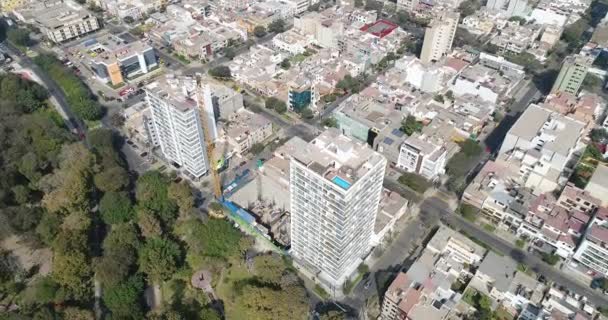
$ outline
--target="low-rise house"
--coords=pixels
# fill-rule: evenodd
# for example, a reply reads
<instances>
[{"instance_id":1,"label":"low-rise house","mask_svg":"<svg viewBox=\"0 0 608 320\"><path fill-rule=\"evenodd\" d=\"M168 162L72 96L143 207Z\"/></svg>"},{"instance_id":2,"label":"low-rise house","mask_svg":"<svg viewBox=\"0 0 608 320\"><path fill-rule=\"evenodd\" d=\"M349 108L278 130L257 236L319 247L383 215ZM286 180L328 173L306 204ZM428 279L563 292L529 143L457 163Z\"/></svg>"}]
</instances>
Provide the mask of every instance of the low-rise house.
<instances>
[{"instance_id":1,"label":"low-rise house","mask_svg":"<svg viewBox=\"0 0 608 320\"><path fill-rule=\"evenodd\" d=\"M24 6L12 12L20 21L37 26L49 41L56 43L60 43L75 39L89 33L99 30L101 25L96 16L86 9L72 2L56 1L39 1L31 2L29 6Z\"/></svg>"},{"instance_id":2,"label":"low-rise house","mask_svg":"<svg viewBox=\"0 0 608 320\"><path fill-rule=\"evenodd\" d=\"M584 147L581 140L584 124L542 107L533 104L528 107L506 135L499 152L498 158L503 160L518 168L519 174L518 181L521 185L531 189L536 194L553 191L561 185L565 185L568 175L566 166L576 152Z\"/></svg>"},{"instance_id":3,"label":"low-rise house","mask_svg":"<svg viewBox=\"0 0 608 320\"><path fill-rule=\"evenodd\" d=\"M421 175L430 180L434 179L445 172L445 165L447 161L447 150L442 141L433 140L429 137L415 133L411 136L407 138L401 146L397 167L398 167L408 172L412 172Z\"/></svg>"},{"instance_id":4,"label":"low-rise house","mask_svg":"<svg viewBox=\"0 0 608 320\"><path fill-rule=\"evenodd\" d=\"M591 178L585 187L585 191L589 193L592 196L600 200L602 206L608 206L608 166L603 164L599 164L596 168Z\"/></svg>"},{"instance_id":5,"label":"low-rise house","mask_svg":"<svg viewBox=\"0 0 608 320\"><path fill-rule=\"evenodd\" d=\"M220 130L225 138L232 147L237 155L241 157L255 144L260 143L272 135L272 122L264 117L245 109L241 109L229 116L229 121L225 122Z\"/></svg>"}]
</instances>

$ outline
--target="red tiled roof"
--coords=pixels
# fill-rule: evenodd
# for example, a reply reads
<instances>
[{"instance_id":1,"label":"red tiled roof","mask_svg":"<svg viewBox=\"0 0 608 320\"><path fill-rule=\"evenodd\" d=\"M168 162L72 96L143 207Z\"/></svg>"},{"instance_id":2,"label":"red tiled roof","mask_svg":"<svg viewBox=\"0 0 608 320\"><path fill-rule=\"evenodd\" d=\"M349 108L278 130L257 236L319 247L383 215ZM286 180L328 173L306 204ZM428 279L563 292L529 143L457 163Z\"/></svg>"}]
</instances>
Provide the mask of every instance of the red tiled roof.
<instances>
[{"instance_id":1,"label":"red tiled roof","mask_svg":"<svg viewBox=\"0 0 608 320\"><path fill-rule=\"evenodd\" d=\"M594 238L606 243L608 243L608 228L607 228L594 224L591 229L589 234Z\"/></svg>"},{"instance_id":2,"label":"red tiled roof","mask_svg":"<svg viewBox=\"0 0 608 320\"><path fill-rule=\"evenodd\" d=\"M452 57L449 57L444 65L451 68L458 72L465 68L469 63L461 59Z\"/></svg>"},{"instance_id":3,"label":"red tiled roof","mask_svg":"<svg viewBox=\"0 0 608 320\"><path fill-rule=\"evenodd\" d=\"M586 224L583 222L579 220L574 218L570 218L568 221L568 228L578 233L582 233L584 230Z\"/></svg>"}]
</instances>

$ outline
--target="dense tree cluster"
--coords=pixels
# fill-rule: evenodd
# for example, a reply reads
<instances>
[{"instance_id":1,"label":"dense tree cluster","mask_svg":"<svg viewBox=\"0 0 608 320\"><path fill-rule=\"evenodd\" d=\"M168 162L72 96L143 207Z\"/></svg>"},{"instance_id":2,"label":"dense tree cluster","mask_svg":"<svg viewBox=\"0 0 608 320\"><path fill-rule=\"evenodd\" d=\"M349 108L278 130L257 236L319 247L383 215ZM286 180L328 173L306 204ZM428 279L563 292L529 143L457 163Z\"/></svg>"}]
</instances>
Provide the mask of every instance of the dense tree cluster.
<instances>
[{"instance_id":1,"label":"dense tree cluster","mask_svg":"<svg viewBox=\"0 0 608 320\"><path fill-rule=\"evenodd\" d=\"M102 107L94 98L91 92L79 78L73 73L64 67L62 63L53 56L44 54L34 58L34 62L44 70L60 87L64 93L72 111L80 118L84 120L99 120L102 116L104 111Z\"/></svg>"}]
</instances>

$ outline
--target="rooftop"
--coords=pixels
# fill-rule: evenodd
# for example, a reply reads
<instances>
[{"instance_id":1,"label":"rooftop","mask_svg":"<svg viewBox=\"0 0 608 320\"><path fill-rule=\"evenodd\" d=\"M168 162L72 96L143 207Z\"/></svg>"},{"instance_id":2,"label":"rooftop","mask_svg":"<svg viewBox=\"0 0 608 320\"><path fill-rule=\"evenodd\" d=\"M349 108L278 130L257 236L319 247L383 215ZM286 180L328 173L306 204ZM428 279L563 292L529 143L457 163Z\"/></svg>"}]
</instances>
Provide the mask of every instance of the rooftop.
<instances>
[{"instance_id":1,"label":"rooftop","mask_svg":"<svg viewBox=\"0 0 608 320\"><path fill-rule=\"evenodd\" d=\"M493 285L498 291L504 292L508 290L511 283L513 282L515 274L517 271L517 265L514 260L507 256L500 256L492 251L489 251L488 255L484 258L479 267L478 271L490 277L494 280Z\"/></svg>"},{"instance_id":2,"label":"rooftop","mask_svg":"<svg viewBox=\"0 0 608 320\"><path fill-rule=\"evenodd\" d=\"M587 186L591 185L594 186L594 185L601 186L605 188L608 188L608 166L601 164L599 165L598 165L593 174Z\"/></svg>"},{"instance_id":3,"label":"rooftop","mask_svg":"<svg viewBox=\"0 0 608 320\"><path fill-rule=\"evenodd\" d=\"M509 134L531 141L536 137L543 134L551 140L545 142L543 148L564 155L568 155L569 151L574 148L579 138L584 127L584 124L534 104L531 104L509 131Z\"/></svg>"},{"instance_id":4,"label":"rooftop","mask_svg":"<svg viewBox=\"0 0 608 320\"><path fill-rule=\"evenodd\" d=\"M427 247L431 247L440 252L444 251L447 245L450 241L457 242L460 246L468 248L469 251L481 257L485 254L486 250L465 236L448 227L441 226L432 238L427 245Z\"/></svg>"},{"instance_id":5,"label":"rooftop","mask_svg":"<svg viewBox=\"0 0 608 320\"><path fill-rule=\"evenodd\" d=\"M339 185L344 189L348 189L349 186L354 184L372 168L381 163L386 161L383 156L372 150L365 144L354 140L341 134L339 130L332 128L322 133L303 148L294 150L292 155L292 159L299 162L321 176Z\"/></svg>"},{"instance_id":6,"label":"rooftop","mask_svg":"<svg viewBox=\"0 0 608 320\"><path fill-rule=\"evenodd\" d=\"M182 110L183 111L194 108L198 106L196 99L197 89L196 79L194 77L186 76L177 76L173 74L167 74L160 77L155 81L145 86L145 90L154 95L162 98L170 102L173 106Z\"/></svg>"}]
</instances>

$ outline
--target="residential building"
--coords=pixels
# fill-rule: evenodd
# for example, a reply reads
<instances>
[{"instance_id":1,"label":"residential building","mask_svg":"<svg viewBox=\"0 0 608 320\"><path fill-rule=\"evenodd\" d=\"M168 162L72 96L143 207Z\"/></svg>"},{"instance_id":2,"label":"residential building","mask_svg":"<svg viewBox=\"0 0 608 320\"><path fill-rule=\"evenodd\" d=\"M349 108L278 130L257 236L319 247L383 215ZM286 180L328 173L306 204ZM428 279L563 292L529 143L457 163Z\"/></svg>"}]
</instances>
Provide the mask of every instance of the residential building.
<instances>
[{"instance_id":1,"label":"residential building","mask_svg":"<svg viewBox=\"0 0 608 320\"><path fill-rule=\"evenodd\" d=\"M110 34L99 38L94 38L83 42L80 46L87 55L91 69L100 81L116 86L127 82L127 80L147 73L158 66L158 59L153 47L140 40L128 43L115 35Z\"/></svg>"},{"instance_id":2,"label":"residential building","mask_svg":"<svg viewBox=\"0 0 608 320\"><path fill-rule=\"evenodd\" d=\"M245 109L240 109L239 111L234 113L229 117L229 121L224 124L220 130L224 135L228 142L232 147L234 151L237 155L242 156L255 144L260 143L272 135L272 122L264 117Z\"/></svg>"},{"instance_id":3,"label":"residential building","mask_svg":"<svg viewBox=\"0 0 608 320\"><path fill-rule=\"evenodd\" d=\"M149 106L146 102L140 102L135 104L124 110L123 114L125 118L124 130L125 130L129 139L141 147L154 148L159 146L159 139L155 130Z\"/></svg>"},{"instance_id":4,"label":"residential building","mask_svg":"<svg viewBox=\"0 0 608 320\"><path fill-rule=\"evenodd\" d=\"M574 184L568 183L561 193L557 201L557 205L561 206L569 211L577 210L585 213L589 215L592 215L598 207L602 206L601 200L593 196L587 191L582 190L575 186Z\"/></svg>"},{"instance_id":5,"label":"residential building","mask_svg":"<svg viewBox=\"0 0 608 320\"><path fill-rule=\"evenodd\" d=\"M550 93L565 92L573 95L577 95L589 68L593 62L593 58L588 56L576 55L572 55L563 60L561 69Z\"/></svg>"},{"instance_id":6,"label":"residential building","mask_svg":"<svg viewBox=\"0 0 608 320\"><path fill-rule=\"evenodd\" d=\"M469 287L489 296L493 300L502 305L513 313L516 313L529 303L535 304L540 303L544 295L545 286L532 277L517 269L517 264L511 257L499 255L490 250L481 263L470 283Z\"/></svg>"},{"instance_id":7,"label":"residential building","mask_svg":"<svg viewBox=\"0 0 608 320\"><path fill-rule=\"evenodd\" d=\"M572 158L574 153L584 147L580 140L584 128L584 124L540 106L533 104L527 108L519 119L511 128L507 134L500 149L498 157L519 168L519 181L522 185L531 189L535 194L554 191L559 185L564 186L569 174L565 171L568 163Z\"/></svg>"},{"instance_id":8,"label":"residential building","mask_svg":"<svg viewBox=\"0 0 608 320\"><path fill-rule=\"evenodd\" d=\"M406 273L400 272L387 290L382 302L380 320L397 320L462 319L467 310L458 307L463 295L453 289L453 285L465 281L473 276L470 271L470 265L466 262L457 258L458 254L455 254L448 249L441 252L427 248L409 268ZM447 239L448 244L453 242L454 237L465 237L441 226L438 232L431 241L439 237L435 244L445 245ZM472 247L463 247L464 253L480 252L483 257L485 250L473 243Z\"/></svg>"},{"instance_id":9,"label":"residential building","mask_svg":"<svg viewBox=\"0 0 608 320\"><path fill-rule=\"evenodd\" d=\"M337 129L328 129L302 149L295 150L291 157L290 170L291 214L291 253L296 263L319 280L320 284L332 292L339 290L344 282L356 269L369 249L382 190L386 159L363 144L340 134Z\"/></svg>"},{"instance_id":10,"label":"residential building","mask_svg":"<svg viewBox=\"0 0 608 320\"><path fill-rule=\"evenodd\" d=\"M420 1L418 0L397 0L397 7L408 12L411 12L415 10L418 5Z\"/></svg>"},{"instance_id":11,"label":"residential building","mask_svg":"<svg viewBox=\"0 0 608 320\"><path fill-rule=\"evenodd\" d=\"M447 150L440 141L434 141L422 135L416 133L407 138L401 146L399 158L396 166L408 172L417 173L430 180L434 179L445 172L445 166L447 159Z\"/></svg>"},{"instance_id":12,"label":"residential building","mask_svg":"<svg viewBox=\"0 0 608 320\"><path fill-rule=\"evenodd\" d=\"M608 206L608 167L604 164L599 164L596 168L591 178L585 187L585 191L590 195L600 200L601 202L601 206Z\"/></svg>"},{"instance_id":13,"label":"residential building","mask_svg":"<svg viewBox=\"0 0 608 320\"><path fill-rule=\"evenodd\" d=\"M486 249L485 249L465 236L452 229L441 225L427 244L426 249L430 251L450 258L463 264L476 265L482 260L486 253Z\"/></svg>"},{"instance_id":14,"label":"residential building","mask_svg":"<svg viewBox=\"0 0 608 320\"><path fill-rule=\"evenodd\" d=\"M459 20L460 14L457 12L453 12L445 11L436 16L426 29L424 39L420 60L426 64L439 60L444 56L450 53L454 37Z\"/></svg>"},{"instance_id":15,"label":"residential building","mask_svg":"<svg viewBox=\"0 0 608 320\"><path fill-rule=\"evenodd\" d=\"M583 237L581 242L573 256L574 259L593 271L605 276L608 276L608 224L606 220L607 208L602 208L601 213L592 220Z\"/></svg>"},{"instance_id":16,"label":"residential building","mask_svg":"<svg viewBox=\"0 0 608 320\"><path fill-rule=\"evenodd\" d=\"M531 9L529 5L527 0L489 0L486 5L486 9L490 11L497 12L504 16L509 18L514 16L525 17L530 13Z\"/></svg>"},{"instance_id":17,"label":"residential building","mask_svg":"<svg viewBox=\"0 0 608 320\"><path fill-rule=\"evenodd\" d=\"M166 159L180 167L187 174L197 179L203 176L208 170L208 162L205 143L201 123L201 112L206 113L202 117L215 127L213 118L209 119L207 108L212 110L211 100L206 98L203 106L199 105L200 90L194 78L169 74L147 85L144 89L146 93L146 100L150 107L155 130L158 135L161 152Z\"/></svg>"},{"instance_id":18,"label":"residential building","mask_svg":"<svg viewBox=\"0 0 608 320\"><path fill-rule=\"evenodd\" d=\"M7 12L18 9L26 5L29 1L30 0L0 0L0 11Z\"/></svg>"},{"instance_id":19,"label":"residential building","mask_svg":"<svg viewBox=\"0 0 608 320\"><path fill-rule=\"evenodd\" d=\"M56 1L33 2L29 7L17 10L14 13L17 18L24 22L36 25L49 40L56 43L60 43L77 38L86 34L97 30L101 27L97 18L89 11L71 2L65 2L58 0Z\"/></svg>"},{"instance_id":20,"label":"residential building","mask_svg":"<svg viewBox=\"0 0 608 320\"><path fill-rule=\"evenodd\" d=\"M239 111L244 108L243 95L240 93L230 88L223 85L214 84L210 84L210 88L211 98L216 119L220 119L229 120L231 116Z\"/></svg>"}]
</instances>

